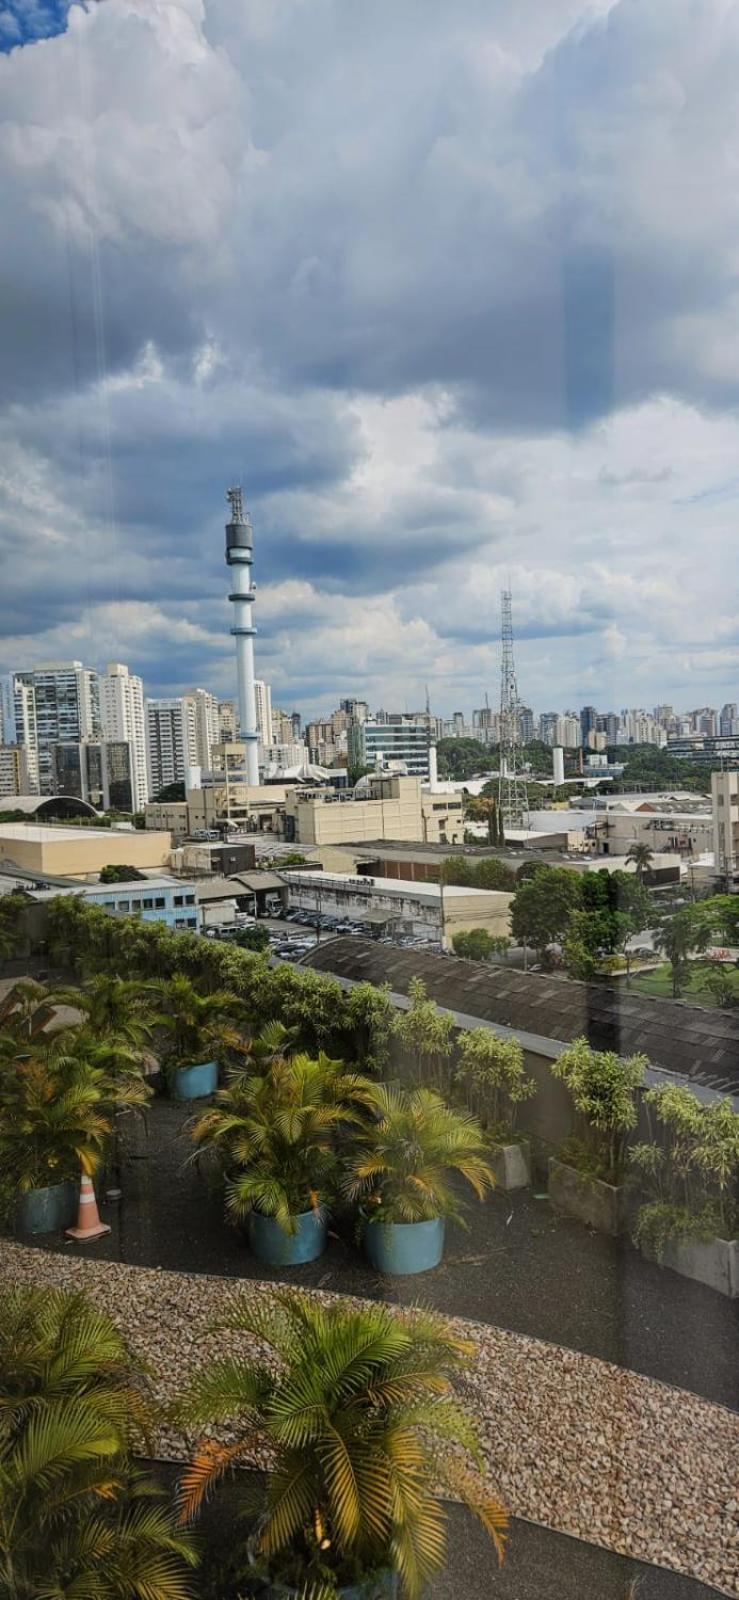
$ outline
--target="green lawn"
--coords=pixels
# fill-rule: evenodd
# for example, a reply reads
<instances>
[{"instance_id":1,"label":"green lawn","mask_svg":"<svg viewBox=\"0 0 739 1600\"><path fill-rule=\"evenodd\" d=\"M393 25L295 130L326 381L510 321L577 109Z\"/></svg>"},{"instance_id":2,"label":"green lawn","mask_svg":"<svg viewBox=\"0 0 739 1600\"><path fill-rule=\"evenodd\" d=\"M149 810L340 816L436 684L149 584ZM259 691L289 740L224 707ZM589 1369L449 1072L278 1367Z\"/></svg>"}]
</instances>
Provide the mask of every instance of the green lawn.
<instances>
[{"instance_id":1,"label":"green lawn","mask_svg":"<svg viewBox=\"0 0 739 1600\"><path fill-rule=\"evenodd\" d=\"M650 971L632 975L631 989L649 995L672 998L671 968L666 962ZM701 979L710 968L711 964L702 962L693 962L691 966L690 982L679 997L710 1008L716 1007L716 1001L710 993L701 987ZM734 991L737 1005L739 1005L739 969L727 964L723 969L726 973Z\"/></svg>"}]
</instances>

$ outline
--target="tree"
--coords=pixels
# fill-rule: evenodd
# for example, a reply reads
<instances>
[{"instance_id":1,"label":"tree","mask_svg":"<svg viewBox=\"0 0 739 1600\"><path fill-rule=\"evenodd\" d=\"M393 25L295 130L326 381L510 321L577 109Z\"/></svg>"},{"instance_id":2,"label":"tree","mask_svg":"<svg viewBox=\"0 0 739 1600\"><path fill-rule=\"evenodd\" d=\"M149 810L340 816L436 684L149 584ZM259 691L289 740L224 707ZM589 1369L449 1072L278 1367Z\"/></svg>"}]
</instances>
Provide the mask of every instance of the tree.
<instances>
[{"instance_id":1,"label":"tree","mask_svg":"<svg viewBox=\"0 0 739 1600\"><path fill-rule=\"evenodd\" d=\"M359 1127L346 1163L345 1194L353 1201L359 1201L370 1218L398 1223L410 1223L445 1216L461 1221L460 1205L448 1177L455 1171L467 1181L481 1200L495 1183L487 1158L483 1133L477 1118L447 1106L436 1091L423 1088L406 1089L380 1084L373 1086L370 1103L374 1118Z\"/></svg>"},{"instance_id":2,"label":"tree","mask_svg":"<svg viewBox=\"0 0 739 1600\"><path fill-rule=\"evenodd\" d=\"M652 869L653 855L648 845L642 842L634 842L628 848L626 860L634 863L638 881L642 883L645 875Z\"/></svg>"},{"instance_id":3,"label":"tree","mask_svg":"<svg viewBox=\"0 0 739 1600\"><path fill-rule=\"evenodd\" d=\"M171 1037L167 1061L175 1068L205 1059L205 1052L232 1048L238 1050L242 1043L241 1035L229 1020L242 1008L237 996L228 991L219 990L203 996L189 978L181 973L153 987L160 1002L164 1026Z\"/></svg>"},{"instance_id":4,"label":"tree","mask_svg":"<svg viewBox=\"0 0 739 1600\"><path fill-rule=\"evenodd\" d=\"M283 1290L268 1298L237 1300L221 1327L240 1336L233 1355L210 1361L191 1384L177 1411L181 1425L219 1430L199 1443L181 1482L182 1517L192 1518L235 1462L252 1462L255 1449L273 1464L270 1473L260 1480L256 1549L272 1582L290 1590L316 1578L340 1586L385 1569L399 1572L406 1594L413 1600L443 1563L446 1513L437 1489L464 1501L480 1519L502 1560L507 1515L499 1500L486 1487L478 1469L482 1458L473 1422L454 1395L452 1377L474 1353L439 1317L423 1310L404 1315L382 1304L324 1303ZM224 1424L231 1428L231 1443L221 1442Z\"/></svg>"},{"instance_id":5,"label":"tree","mask_svg":"<svg viewBox=\"0 0 739 1600\"><path fill-rule=\"evenodd\" d=\"M145 880L146 875L134 866L122 864L108 864L101 869L100 876L100 882L104 884L120 882Z\"/></svg>"},{"instance_id":6,"label":"tree","mask_svg":"<svg viewBox=\"0 0 739 1600\"><path fill-rule=\"evenodd\" d=\"M450 1014L441 1012L433 1001L428 999L425 985L420 978L412 978L409 984L408 993L410 1004L408 1011L398 1011L395 1021L395 1033L402 1047L413 1059L420 1080L430 1080L438 1085L444 1080L446 1066L454 1048L454 1022Z\"/></svg>"},{"instance_id":7,"label":"tree","mask_svg":"<svg viewBox=\"0 0 739 1600\"><path fill-rule=\"evenodd\" d=\"M517 888L512 907L511 927L514 938L533 946L540 958L544 958L550 945L565 938L572 912L581 905L581 882L579 876L567 868L541 866L534 876Z\"/></svg>"},{"instance_id":8,"label":"tree","mask_svg":"<svg viewBox=\"0 0 739 1600\"><path fill-rule=\"evenodd\" d=\"M701 976L699 982L699 987L709 994L719 1008L728 1009L736 1007L739 1002L737 991L725 966L720 962L713 962Z\"/></svg>"},{"instance_id":9,"label":"tree","mask_svg":"<svg viewBox=\"0 0 739 1600\"><path fill-rule=\"evenodd\" d=\"M706 947L709 935L704 921L694 906L682 908L663 923L656 933L656 943L670 961L673 993L673 998L678 998L687 986L690 974L690 956Z\"/></svg>"},{"instance_id":10,"label":"tree","mask_svg":"<svg viewBox=\"0 0 739 1600\"><path fill-rule=\"evenodd\" d=\"M494 955L504 956L510 946L510 939L506 936L492 936L487 929L478 928L455 933L452 937L452 944L456 954L464 959L486 962L491 961Z\"/></svg>"},{"instance_id":11,"label":"tree","mask_svg":"<svg viewBox=\"0 0 739 1600\"><path fill-rule=\"evenodd\" d=\"M637 1122L635 1097L644 1080L648 1059L640 1053L626 1059L611 1051L601 1052L592 1049L582 1036L568 1046L551 1065L552 1074L563 1081L570 1092L577 1115L579 1139L570 1147L570 1153L578 1158L583 1154L582 1164L593 1169L595 1175L617 1185L621 1178L628 1135Z\"/></svg>"},{"instance_id":12,"label":"tree","mask_svg":"<svg viewBox=\"0 0 739 1600\"><path fill-rule=\"evenodd\" d=\"M22 918L29 901L25 895L17 893L0 895L0 960L7 960L17 954L25 940Z\"/></svg>"},{"instance_id":13,"label":"tree","mask_svg":"<svg viewBox=\"0 0 739 1600\"><path fill-rule=\"evenodd\" d=\"M536 1093L535 1081L525 1075L523 1050L517 1038L504 1038L483 1027L461 1032L458 1039L460 1056L455 1079L464 1086L471 1108L480 1119L484 1128L497 1131L514 1129L518 1104Z\"/></svg>"},{"instance_id":14,"label":"tree","mask_svg":"<svg viewBox=\"0 0 739 1600\"><path fill-rule=\"evenodd\" d=\"M490 747L472 738L444 738L437 742L437 753L439 776L461 781L490 771L497 768L497 753Z\"/></svg>"},{"instance_id":15,"label":"tree","mask_svg":"<svg viewBox=\"0 0 739 1600\"><path fill-rule=\"evenodd\" d=\"M218 1093L215 1104L199 1116L193 1128L193 1138L200 1148L211 1147L220 1154L226 1175L227 1212L235 1221L242 1221L252 1211L274 1218L287 1234L295 1234L299 1215L325 1207L336 1191L338 1169L337 1136L358 1125L360 1108L372 1105L370 1080L345 1070L343 1063L320 1053L315 1059L304 1054L276 1055L263 1071L252 1076L242 1071L228 1075L226 1088Z\"/></svg>"},{"instance_id":16,"label":"tree","mask_svg":"<svg viewBox=\"0 0 739 1600\"><path fill-rule=\"evenodd\" d=\"M240 928L235 935L234 942L241 948L259 952L267 949L270 943L269 932L263 925L256 924L252 926Z\"/></svg>"},{"instance_id":17,"label":"tree","mask_svg":"<svg viewBox=\"0 0 739 1600\"><path fill-rule=\"evenodd\" d=\"M51 1596L84 1596L86 1600L185 1600L191 1592L186 1569L197 1564L192 1539L157 1502L158 1491L135 1466L135 1455L148 1452L156 1413L143 1376L111 1319L78 1295L64 1295L51 1289L25 1290L9 1288L0 1301L0 1363L3 1397L0 1437L0 1591L11 1600L47 1600Z\"/></svg>"}]
</instances>

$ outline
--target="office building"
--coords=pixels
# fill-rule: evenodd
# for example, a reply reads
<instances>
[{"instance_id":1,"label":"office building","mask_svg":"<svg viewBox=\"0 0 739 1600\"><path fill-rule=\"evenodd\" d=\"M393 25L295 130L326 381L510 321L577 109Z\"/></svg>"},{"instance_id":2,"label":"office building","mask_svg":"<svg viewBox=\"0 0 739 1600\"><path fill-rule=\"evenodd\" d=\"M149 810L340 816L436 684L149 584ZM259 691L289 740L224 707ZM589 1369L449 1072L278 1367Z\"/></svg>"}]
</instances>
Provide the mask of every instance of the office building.
<instances>
[{"instance_id":1,"label":"office building","mask_svg":"<svg viewBox=\"0 0 739 1600\"><path fill-rule=\"evenodd\" d=\"M52 749L54 794L82 799L97 810L113 810L130 813L138 808L135 802L133 771L133 753L131 744L124 740L99 741L57 744Z\"/></svg>"},{"instance_id":2,"label":"office building","mask_svg":"<svg viewBox=\"0 0 739 1600\"><path fill-rule=\"evenodd\" d=\"M320 914L340 916L367 928L367 932L376 935L411 936L450 946L454 933L483 927L493 936L509 936L512 894L457 886L442 886L433 882L410 882L397 879L303 869L299 871L283 869L280 876L287 885L289 906Z\"/></svg>"},{"instance_id":3,"label":"office building","mask_svg":"<svg viewBox=\"0 0 739 1600\"><path fill-rule=\"evenodd\" d=\"M428 781L429 771L429 731L426 723L399 717L395 722L367 721L361 724L353 724L348 731L348 758L350 766L386 766L391 763L403 763L409 774Z\"/></svg>"},{"instance_id":4,"label":"office building","mask_svg":"<svg viewBox=\"0 0 739 1600\"><path fill-rule=\"evenodd\" d=\"M739 714L737 708L737 703L733 702L724 705L721 709L719 717L719 732L720 736L730 736L739 734Z\"/></svg>"},{"instance_id":5,"label":"office building","mask_svg":"<svg viewBox=\"0 0 739 1600\"><path fill-rule=\"evenodd\" d=\"M588 748L588 734L598 729L598 715L597 710L594 706L590 705L581 708L580 715L581 743L583 747Z\"/></svg>"},{"instance_id":6,"label":"office building","mask_svg":"<svg viewBox=\"0 0 739 1600\"><path fill-rule=\"evenodd\" d=\"M530 744L535 739L535 720L533 711L530 707L521 706L519 710L519 740L522 745Z\"/></svg>"},{"instance_id":7,"label":"office building","mask_svg":"<svg viewBox=\"0 0 739 1600\"><path fill-rule=\"evenodd\" d=\"M142 679L130 673L127 665L111 662L100 679L100 711L103 739L110 745L127 744L130 748L130 781L132 792L132 811L143 811L149 797L146 752L146 728Z\"/></svg>"},{"instance_id":8,"label":"office building","mask_svg":"<svg viewBox=\"0 0 739 1600\"><path fill-rule=\"evenodd\" d=\"M16 792L38 793L39 787L38 756L35 699L33 687L23 682L17 674L9 673L0 679L0 741L4 746L23 748L24 760L18 766L23 767L26 790Z\"/></svg>"},{"instance_id":9,"label":"office building","mask_svg":"<svg viewBox=\"0 0 739 1600\"><path fill-rule=\"evenodd\" d=\"M42 794L52 794L54 778L52 750L55 744L98 739L101 731L99 682L98 673L85 668L79 660L69 662L51 663L15 674L20 682L33 690L35 712L39 775L39 789Z\"/></svg>"},{"instance_id":10,"label":"office building","mask_svg":"<svg viewBox=\"0 0 739 1600\"><path fill-rule=\"evenodd\" d=\"M366 777L352 790L296 788L287 798L284 809L284 830L286 839L301 845L327 846L385 839L460 844L464 842L464 808L461 796L423 789L418 779L409 776L372 774Z\"/></svg>"},{"instance_id":11,"label":"office building","mask_svg":"<svg viewBox=\"0 0 739 1600\"><path fill-rule=\"evenodd\" d=\"M349 722L363 723L369 719L369 707L367 702L353 697L345 697L339 700L339 708L346 716Z\"/></svg>"}]
</instances>

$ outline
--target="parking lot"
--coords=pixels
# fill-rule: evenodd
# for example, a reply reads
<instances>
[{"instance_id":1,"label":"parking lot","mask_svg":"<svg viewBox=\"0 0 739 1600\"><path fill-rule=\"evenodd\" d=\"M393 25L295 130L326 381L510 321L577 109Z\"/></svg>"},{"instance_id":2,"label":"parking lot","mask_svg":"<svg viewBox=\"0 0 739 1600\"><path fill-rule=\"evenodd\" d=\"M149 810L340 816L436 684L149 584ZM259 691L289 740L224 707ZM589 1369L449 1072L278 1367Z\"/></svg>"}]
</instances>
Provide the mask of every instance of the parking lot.
<instances>
[{"instance_id":1,"label":"parking lot","mask_svg":"<svg viewBox=\"0 0 739 1600\"><path fill-rule=\"evenodd\" d=\"M271 954L282 960L298 960L314 948L317 942L338 936L368 936L367 925L359 921L303 910L291 909L282 916L259 917L256 922L243 920L239 927L259 926L266 930L269 937ZM376 942L403 948L414 948L427 953L441 953L440 943L426 937L406 935L381 935ZM228 924L221 928L209 928L207 937L218 937L229 941L235 937L235 931Z\"/></svg>"}]
</instances>

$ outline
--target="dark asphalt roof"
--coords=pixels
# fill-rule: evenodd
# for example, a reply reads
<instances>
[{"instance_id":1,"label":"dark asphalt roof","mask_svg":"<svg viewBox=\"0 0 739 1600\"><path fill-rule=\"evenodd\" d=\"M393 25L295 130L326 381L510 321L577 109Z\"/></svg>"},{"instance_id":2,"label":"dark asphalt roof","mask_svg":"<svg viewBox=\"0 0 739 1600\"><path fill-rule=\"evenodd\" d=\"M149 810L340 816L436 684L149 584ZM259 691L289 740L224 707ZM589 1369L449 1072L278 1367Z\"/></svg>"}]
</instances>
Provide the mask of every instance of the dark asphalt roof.
<instances>
[{"instance_id":1,"label":"dark asphalt roof","mask_svg":"<svg viewBox=\"0 0 739 1600\"><path fill-rule=\"evenodd\" d=\"M614 984L585 984L557 976L522 972L384 945L350 936L319 945L302 963L341 977L388 984L395 993L407 993L411 978L422 977L430 997L446 1008L565 1043L584 1035L594 1048L615 1050L624 1055L642 1051L654 1065L727 1093L739 1093L739 1013L708 1009L681 1002L632 994Z\"/></svg>"}]
</instances>

